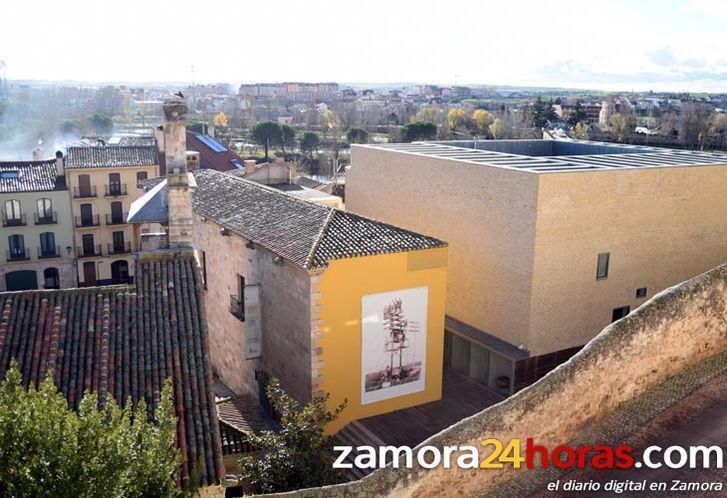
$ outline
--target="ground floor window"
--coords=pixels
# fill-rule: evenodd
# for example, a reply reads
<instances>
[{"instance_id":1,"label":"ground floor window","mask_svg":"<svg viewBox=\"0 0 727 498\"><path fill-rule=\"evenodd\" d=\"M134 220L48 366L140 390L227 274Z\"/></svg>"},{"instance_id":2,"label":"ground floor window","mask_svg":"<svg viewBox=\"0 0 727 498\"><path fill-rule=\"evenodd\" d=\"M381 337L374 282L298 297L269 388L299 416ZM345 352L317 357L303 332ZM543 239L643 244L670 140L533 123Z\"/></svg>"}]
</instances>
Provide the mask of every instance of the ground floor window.
<instances>
[{"instance_id":1,"label":"ground floor window","mask_svg":"<svg viewBox=\"0 0 727 498\"><path fill-rule=\"evenodd\" d=\"M44 270L44 285L45 289L60 289L59 269L52 267Z\"/></svg>"},{"instance_id":2,"label":"ground floor window","mask_svg":"<svg viewBox=\"0 0 727 498\"><path fill-rule=\"evenodd\" d=\"M498 393L506 396L512 393L513 362L504 356L462 336L446 331L445 336L445 367L450 368L484 385Z\"/></svg>"},{"instance_id":3,"label":"ground floor window","mask_svg":"<svg viewBox=\"0 0 727 498\"><path fill-rule=\"evenodd\" d=\"M124 260L114 261L111 265L111 270L113 283L116 284L128 283L129 279L128 262Z\"/></svg>"}]
</instances>

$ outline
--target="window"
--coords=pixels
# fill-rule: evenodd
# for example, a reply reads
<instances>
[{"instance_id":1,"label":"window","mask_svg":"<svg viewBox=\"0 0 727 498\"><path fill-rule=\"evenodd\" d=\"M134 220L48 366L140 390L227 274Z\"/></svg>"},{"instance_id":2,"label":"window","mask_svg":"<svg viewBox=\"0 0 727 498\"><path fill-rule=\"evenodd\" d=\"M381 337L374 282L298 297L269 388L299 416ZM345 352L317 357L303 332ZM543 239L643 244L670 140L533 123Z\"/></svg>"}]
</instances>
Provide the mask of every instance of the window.
<instances>
[{"instance_id":1,"label":"window","mask_svg":"<svg viewBox=\"0 0 727 498\"><path fill-rule=\"evenodd\" d=\"M95 240L93 234L83 234L82 237L82 246L81 255L86 256L92 256L96 255Z\"/></svg>"},{"instance_id":2,"label":"window","mask_svg":"<svg viewBox=\"0 0 727 498\"><path fill-rule=\"evenodd\" d=\"M11 235L8 237L9 245L9 259L25 259L25 250L24 239L23 235L15 234L17 235Z\"/></svg>"},{"instance_id":3,"label":"window","mask_svg":"<svg viewBox=\"0 0 727 498\"><path fill-rule=\"evenodd\" d=\"M5 202L5 216L8 221L17 221L21 220L21 206L19 201L13 199Z\"/></svg>"},{"instance_id":4,"label":"window","mask_svg":"<svg viewBox=\"0 0 727 498\"><path fill-rule=\"evenodd\" d=\"M512 375L513 361L495 351L459 335L445 331L445 366L462 374L486 386L501 395L509 395L512 391Z\"/></svg>"},{"instance_id":5,"label":"window","mask_svg":"<svg viewBox=\"0 0 727 498\"><path fill-rule=\"evenodd\" d=\"M641 288L638 288L636 291L636 298L642 298L646 297L647 293L647 288L645 287Z\"/></svg>"},{"instance_id":6,"label":"window","mask_svg":"<svg viewBox=\"0 0 727 498\"><path fill-rule=\"evenodd\" d=\"M596 274L597 279L603 279L607 278L609 269L609 265L610 253L598 253L597 270L597 276Z\"/></svg>"},{"instance_id":7,"label":"window","mask_svg":"<svg viewBox=\"0 0 727 498\"><path fill-rule=\"evenodd\" d=\"M140 187L141 182L147 179L148 177L148 173L144 171L140 171L136 173L136 177L137 187Z\"/></svg>"},{"instance_id":8,"label":"window","mask_svg":"<svg viewBox=\"0 0 727 498\"><path fill-rule=\"evenodd\" d=\"M205 251L200 251L201 258L202 276L203 286L204 290L207 290L207 272L206 259L206 255Z\"/></svg>"},{"instance_id":9,"label":"window","mask_svg":"<svg viewBox=\"0 0 727 498\"><path fill-rule=\"evenodd\" d=\"M624 307L615 308L612 313L612 322L614 322L628 315L630 311L630 306L622 306Z\"/></svg>"},{"instance_id":10,"label":"window","mask_svg":"<svg viewBox=\"0 0 727 498\"><path fill-rule=\"evenodd\" d=\"M125 248L125 240L123 231L116 231L112 233L113 249L114 253L124 252Z\"/></svg>"},{"instance_id":11,"label":"window","mask_svg":"<svg viewBox=\"0 0 727 498\"><path fill-rule=\"evenodd\" d=\"M44 232L40 234L40 251L41 257L51 257L59 255L56 249L54 234L53 232Z\"/></svg>"},{"instance_id":12,"label":"window","mask_svg":"<svg viewBox=\"0 0 727 498\"><path fill-rule=\"evenodd\" d=\"M242 275L237 275L237 295L230 295L230 313L232 314L240 320L245 322L245 313L244 302L245 298L244 294L245 290L245 279Z\"/></svg>"},{"instance_id":13,"label":"window","mask_svg":"<svg viewBox=\"0 0 727 498\"><path fill-rule=\"evenodd\" d=\"M37 200L37 209L39 218L42 219L52 218L53 214L52 209L52 203L50 199L46 198L42 198Z\"/></svg>"},{"instance_id":14,"label":"window","mask_svg":"<svg viewBox=\"0 0 727 498\"><path fill-rule=\"evenodd\" d=\"M59 274L59 269L51 267L44 270L44 289L60 289Z\"/></svg>"}]
</instances>

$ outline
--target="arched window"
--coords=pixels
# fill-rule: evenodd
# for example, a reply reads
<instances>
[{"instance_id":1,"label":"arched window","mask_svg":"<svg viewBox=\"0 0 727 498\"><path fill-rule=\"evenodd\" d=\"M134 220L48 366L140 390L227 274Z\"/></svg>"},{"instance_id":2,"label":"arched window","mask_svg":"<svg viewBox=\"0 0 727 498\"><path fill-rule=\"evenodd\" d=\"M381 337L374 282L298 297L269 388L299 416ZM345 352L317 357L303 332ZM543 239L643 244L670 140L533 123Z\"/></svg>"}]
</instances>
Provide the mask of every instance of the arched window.
<instances>
[{"instance_id":1,"label":"arched window","mask_svg":"<svg viewBox=\"0 0 727 498\"><path fill-rule=\"evenodd\" d=\"M21 206L20 201L13 199L5 201L5 216L6 224L10 226L22 224L22 219Z\"/></svg>"},{"instance_id":2,"label":"arched window","mask_svg":"<svg viewBox=\"0 0 727 498\"><path fill-rule=\"evenodd\" d=\"M128 262L124 260L119 260L112 262L111 267L112 280L114 284L128 283L129 279Z\"/></svg>"},{"instance_id":3,"label":"arched window","mask_svg":"<svg viewBox=\"0 0 727 498\"><path fill-rule=\"evenodd\" d=\"M44 287L47 289L60 289L59 273L59 269L52 267L44 270Z\"/></svg>"}]
</instances>

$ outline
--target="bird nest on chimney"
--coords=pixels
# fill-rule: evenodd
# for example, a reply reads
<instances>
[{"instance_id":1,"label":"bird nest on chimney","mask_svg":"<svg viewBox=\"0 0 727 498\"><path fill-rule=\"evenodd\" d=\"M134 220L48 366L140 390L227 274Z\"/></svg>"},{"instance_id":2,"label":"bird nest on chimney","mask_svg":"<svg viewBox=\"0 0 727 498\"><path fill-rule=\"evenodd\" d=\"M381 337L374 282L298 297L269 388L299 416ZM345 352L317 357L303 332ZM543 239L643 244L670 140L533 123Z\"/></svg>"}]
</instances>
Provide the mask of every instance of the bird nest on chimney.
<instances>
[{"instance_id":1,"label":"bird nest on chimney","mask_svg":"<svg viewBox=\"0 0 727 498\"><path fill-rule=\"evenodd\" d=\"M184 100L178 99L171 100L171 99L164 102L163 107L164 114L167 121L180 121L184 120L187 110L187 106Z\"/></svg>"}]
</instances>

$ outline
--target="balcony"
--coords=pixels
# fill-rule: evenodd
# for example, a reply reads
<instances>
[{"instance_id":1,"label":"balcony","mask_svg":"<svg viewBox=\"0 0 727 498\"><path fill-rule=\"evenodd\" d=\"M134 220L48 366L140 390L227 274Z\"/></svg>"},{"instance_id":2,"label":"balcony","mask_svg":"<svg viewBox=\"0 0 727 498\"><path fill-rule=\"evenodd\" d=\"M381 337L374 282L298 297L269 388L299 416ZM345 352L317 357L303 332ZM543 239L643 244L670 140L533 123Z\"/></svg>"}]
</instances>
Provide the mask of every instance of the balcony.
<instances>
[{"instance_id":1,"label":"balcony","mask_svg":"<svg viewBox=\"0 0 727 498\"><path fill-rule=\"evenodd\" d=\"M85 187L73 187L73 198L93 198L97 197L96 190L96 186L89 186Z\"/></svg>"},{"instance_id":2,"label":"balcony","mask_svg":"<svg viewBox=\"0 0 727 498\"><path fill-rule=\"evenodd\" d=\"M56 224L57 222L57 211L49 211L51 212L40 213L34 213L34 217L35 225L39 225Z\"/></svg>"},{"instance_id":3,"label":"balcony","mask_svg":"<svg viewBox=\"0 0 727 498\"><path fill-rule=\"evenodd\" d=\"M6 250L6 259L8 262L29 260L30 258L29 251L24 248L20 249L18 248L14 248L10 250Z\"/></svg>"},{"instance_id":4,"label":"balcony","mask_svg":"<svg viewBox=\"0 0 727 498\"><path fill-rule=\"evenodd\" d=\"M98 257L102 255L101 249L101 245L90 245L88 246L83 246L77 247L78 258Z\"/></svg>"},{"instance_id":5,"label":"balcony","mask_svg":"<svg viewBox=\"0 0 727 498\"><path fill-rule=\"evenodd\" d=\"M23 213L18 216L12 218L8 218L4 213L3 217L3 227L9 227L26 226L26 214Z\"/></svg>"},{"instance_id":6,"label":"balcony","mask_svg":"<svg viewBox=\"0 0 727 498\"><path fill-rule=\"evenodd\" d=\"M127 189L126 184L106 184L105 187L105 196L110 197L123 196L127 195Z\"/></svg>"},{"instance_id":7,"label":"balcony","mask_svg":"<svg viewBox=\"0 0 727 498\"><path fill-rule=\"evenodd\" d=\"M37 255L38 259L60 258L60 246L56 246L54 247L39 247L37 250Z\"/></svg>"},{"instance_id":8,"label":"balcony","mask_svg":"<svg viewBox=\"0 0 727 498\"><path fill-rule=\"evenodd\" d=\"M126 224L126 220L129 213L121 213L120 215L106 214L106 225L117 225Z\"/></svg>"},{"instance_id":9,"label":"balcony","mask_svg":"<svg viewBox=\"0 0 727 498\"><path fill-rule=\"evenodd\" d=\"M107 254L111 255L122 254L131 252L131 246L129 241L125 243L117 244L118 243L107 244Z\"/></svg>"},{"instance_id":10,"label":"balcony","mask_svg":"<svg viewBox=\"0 0 727 498\"><path fill-rule=\"evenodd\" d=\"M245 321L244 304L239 300L238 296L230 295L230 299L229 310L231 314L241 321Z\"/></svg>"},{"instance_id":11,"label":"balcony","mask_svg":"<svg viewBox=\"0 0 727 498\"><path fill-rule=\"evenodd\" d=\"M99 215L94 215L90 216L75 216L75 225L77 228L86 227L94 227L99 226Z\"/></svg>"}]
</instances>

